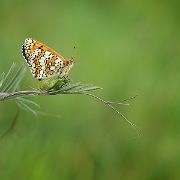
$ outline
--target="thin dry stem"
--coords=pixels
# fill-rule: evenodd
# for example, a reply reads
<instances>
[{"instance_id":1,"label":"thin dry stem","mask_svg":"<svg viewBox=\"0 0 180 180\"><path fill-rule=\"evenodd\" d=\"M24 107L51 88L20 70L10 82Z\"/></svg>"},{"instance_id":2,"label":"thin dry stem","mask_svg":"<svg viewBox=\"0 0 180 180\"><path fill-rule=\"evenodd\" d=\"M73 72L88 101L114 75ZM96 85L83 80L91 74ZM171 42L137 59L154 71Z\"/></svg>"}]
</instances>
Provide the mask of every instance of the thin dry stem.
<instances>
[{"instance_id":1,"label":"thin dry stem","mask_svg":"<svg viewBox=\"0 0 180 180\"><path fill-rule=\"evenodd\" d=\"M125 120L130 124L135 131L137 136L137 138L133 138L133 140L137 140L139 137L139 133L138 133L140 130L140 128L130 121L121 113L112 106L111 104L117 104L117 102L112 103L114 102L105 101L102 99L94 95L89 93L84 93L89 96L90 96L99 100L107 105L117 113ZM136 97L138 95L136 95L133 97L125 100L121 100L124 101L130 100ZM122 101L117 101L120 102Z\"/></svg>"}]
</instances>

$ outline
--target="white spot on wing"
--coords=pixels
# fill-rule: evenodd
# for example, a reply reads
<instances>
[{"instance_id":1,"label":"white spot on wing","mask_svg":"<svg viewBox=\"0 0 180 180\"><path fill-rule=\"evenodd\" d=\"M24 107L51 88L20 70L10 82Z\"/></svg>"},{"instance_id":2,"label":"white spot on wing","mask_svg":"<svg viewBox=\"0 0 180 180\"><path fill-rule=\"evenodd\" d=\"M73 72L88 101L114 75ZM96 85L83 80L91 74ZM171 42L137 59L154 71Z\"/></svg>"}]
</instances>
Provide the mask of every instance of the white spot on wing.
<instances>
[{"instance_id":1,"label":"white spot on wing","mask_svg":"<svg viewBox=\"0 0 180 180\"><path fill-rule=\"evenodd\" d=\"M51 66L50 69L51 70L55 70L55 66Z\"/></svg>"}]
</instances>

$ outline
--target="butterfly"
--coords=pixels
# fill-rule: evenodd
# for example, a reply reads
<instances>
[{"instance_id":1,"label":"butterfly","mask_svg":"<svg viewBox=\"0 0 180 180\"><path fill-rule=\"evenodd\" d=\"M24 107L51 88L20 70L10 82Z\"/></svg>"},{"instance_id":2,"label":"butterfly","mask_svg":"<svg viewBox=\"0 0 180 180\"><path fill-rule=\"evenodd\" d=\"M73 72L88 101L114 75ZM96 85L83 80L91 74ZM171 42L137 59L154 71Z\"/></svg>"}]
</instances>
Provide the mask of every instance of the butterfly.
<instances>
[{"instance_id":1,"label":"butterfly","mask_svg":"<svg viewBox=\"0 0 180 180\"><path fill-rule=\"evenodd\" d=\"M69 70L73 67L74 63L74 59L68 60L65 59L59 54L44 44L36 40L31 38L27 38L22 46L22 54L25 59L25 60L30 68L32 75L40 81L46 78L56 75L60 77L67 77L68 75Z\"/></svg>"}]
</instances>

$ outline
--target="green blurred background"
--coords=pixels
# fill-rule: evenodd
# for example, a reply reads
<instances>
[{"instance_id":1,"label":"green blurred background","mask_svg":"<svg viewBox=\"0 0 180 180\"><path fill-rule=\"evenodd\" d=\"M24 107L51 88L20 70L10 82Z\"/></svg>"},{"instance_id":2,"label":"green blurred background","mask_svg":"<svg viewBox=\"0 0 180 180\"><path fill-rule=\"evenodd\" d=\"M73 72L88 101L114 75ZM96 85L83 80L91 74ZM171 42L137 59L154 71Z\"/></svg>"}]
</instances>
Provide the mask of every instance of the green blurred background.
<instances>
[{"instance_id":1,"label":"green blurred background","mask_svg":"<svg viewBox=\"0 0 180 180\"><path fill-rule=\"evenodd\" d=\"M31 37L44 43L58 52L65 58L70 58L74 46L76 46L75 57L75 65L69 73L72 83L81 82L100 86L104 89L93 93L106 100L116 101L128 98L138 94L137 98L129 102L131 106L114 106L131 121L141 128L140 137L136 142L130 139L136 136L131 126L113 111L102 103L90 97L82 95L63 95L48 97L34 97L28 98L38 103L41 107L40 111L56 115L60 115L60 119L49 116L37 116L22 110L14 129L18 137L14 137L11 132L0 141L0 180L18 180L22 179L31 180L68 179L87 180L96 179L100 180L119 179L131 180L148 179L180 179L180 118L179 78L180 74L180 1L124 0L114 0L110 1L104 0L49 1L45 0L38 1L8 0L0 0L0 73L7 72L14 61L19 68L25 62L21 54L21 47L26 37ZM17 108L16 104L12 101L0 102L0 134L4 133L13 121ZM33 78L26 64L27 72L21 84L21 90L28 90L38 86L37 80Z\"/></svg>"}]
</instances>

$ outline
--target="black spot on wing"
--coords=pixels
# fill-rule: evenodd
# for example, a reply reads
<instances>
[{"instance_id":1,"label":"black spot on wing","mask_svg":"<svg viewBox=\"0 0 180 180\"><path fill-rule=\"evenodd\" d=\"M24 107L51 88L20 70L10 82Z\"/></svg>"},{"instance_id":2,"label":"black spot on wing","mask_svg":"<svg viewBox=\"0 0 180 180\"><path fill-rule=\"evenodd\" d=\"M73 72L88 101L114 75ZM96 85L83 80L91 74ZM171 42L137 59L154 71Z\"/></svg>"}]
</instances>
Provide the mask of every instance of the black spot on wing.
<instances>
[{"instance_id":1,"label":"black spot on wing","mask_svg":"<svg viewBox=\"0 0 180 180\"><path fill-rule=\"evenodd\" d=\"M26 61L28 61L28 57L25 52L25 48L23 43L22 48L22 54Z\"/></svg>"}]
</instances>

